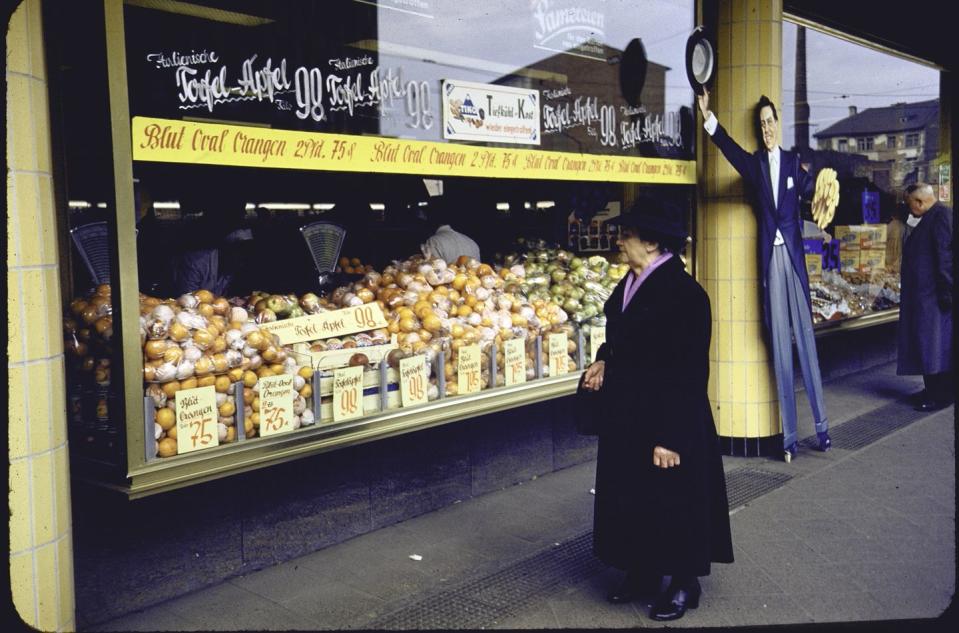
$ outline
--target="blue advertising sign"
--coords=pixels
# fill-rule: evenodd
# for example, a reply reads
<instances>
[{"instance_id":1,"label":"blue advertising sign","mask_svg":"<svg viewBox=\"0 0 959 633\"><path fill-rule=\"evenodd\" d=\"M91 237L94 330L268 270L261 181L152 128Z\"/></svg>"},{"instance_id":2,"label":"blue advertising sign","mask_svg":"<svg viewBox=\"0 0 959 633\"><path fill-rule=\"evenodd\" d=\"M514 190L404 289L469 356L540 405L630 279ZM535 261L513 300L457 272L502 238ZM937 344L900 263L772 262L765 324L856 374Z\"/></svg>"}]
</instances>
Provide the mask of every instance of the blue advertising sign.
<instances>
[{"instance_id":1,"label":"blue advertising sign","mask_svg":"<svg viewBox=\"0 0 959 633\"><path fill-rule=\"evenodd\" d=\"M863 223L868 224L875 224L880 222L879 196L879 192L869 191L862 191L862 201Z\"/></svg>"}]
</instances>

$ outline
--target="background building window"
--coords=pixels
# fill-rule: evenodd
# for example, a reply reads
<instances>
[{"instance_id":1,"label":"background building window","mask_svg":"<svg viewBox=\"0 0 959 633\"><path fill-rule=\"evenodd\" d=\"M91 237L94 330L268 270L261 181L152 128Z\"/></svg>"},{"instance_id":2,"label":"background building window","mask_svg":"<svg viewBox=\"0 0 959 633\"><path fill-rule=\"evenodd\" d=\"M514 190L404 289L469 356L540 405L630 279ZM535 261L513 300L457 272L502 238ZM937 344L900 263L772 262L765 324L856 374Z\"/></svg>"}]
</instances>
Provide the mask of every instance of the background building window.
<instances>
[{"instance_id":1,"label":"background building window","mask_svg":"<svg viewBox=\"0 0 959 633\"><path fill-rule=\"evenodd\" d=\"M857 151L865 151L872 150L874 146L874 137L865 137L856 139L857 143Z\"/></svg>"},{"instance_id":2,"label":"background building window","mask_svg":"<svg viewBox=\"0 0 959 633\"><path fill-rule=\"evenodd\" d=\"M919 133L910 133L905 135L905 147L909 148L913 147L917 147L919 144Z\"/></svg>"}]
</instances>

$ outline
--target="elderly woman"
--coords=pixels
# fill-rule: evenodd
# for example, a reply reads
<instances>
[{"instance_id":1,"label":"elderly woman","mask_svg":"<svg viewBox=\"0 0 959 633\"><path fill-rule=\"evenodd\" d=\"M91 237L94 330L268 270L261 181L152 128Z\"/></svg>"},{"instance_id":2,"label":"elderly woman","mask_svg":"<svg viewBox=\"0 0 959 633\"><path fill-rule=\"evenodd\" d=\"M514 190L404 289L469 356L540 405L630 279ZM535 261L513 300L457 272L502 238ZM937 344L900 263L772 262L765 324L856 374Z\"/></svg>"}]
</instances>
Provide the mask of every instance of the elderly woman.
<instances>
[{"instance_id":1,"label":"elderly woman","mask_svg":"<svg viewBox=\"0 0 959 633\"><path fill-rule=\"evenodd\" d=\"M603 414L599 424L594 525L594 551L601 560L626 572L623 581L608 596L609 602L624 603L659 591L649 616L656 621L682 618L687 608L697 608L701 591L697 576L709 575L711 562L733 562L724 473L707 392L711 319L708 295L686 272L679 256L687 237L678 209L652 198L642 198L620 219L621 235L618 243L632 269L614 290L604 308L607 319L607 339L584 375L584 388L603 391ZM667 589L660 591L665 575L671 577Z\"/></svg>"}]
</instances>

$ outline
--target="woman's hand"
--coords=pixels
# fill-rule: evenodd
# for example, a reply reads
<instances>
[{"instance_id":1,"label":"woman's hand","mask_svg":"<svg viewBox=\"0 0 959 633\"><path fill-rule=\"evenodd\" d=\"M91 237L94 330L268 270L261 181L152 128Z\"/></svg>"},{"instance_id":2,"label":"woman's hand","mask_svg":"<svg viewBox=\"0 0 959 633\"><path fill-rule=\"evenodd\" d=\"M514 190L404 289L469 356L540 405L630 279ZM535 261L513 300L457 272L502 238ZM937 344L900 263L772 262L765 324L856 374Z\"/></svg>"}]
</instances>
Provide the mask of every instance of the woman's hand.
<instances>
[{"instance_id":1,"label":"woman's hand","mask_svg":"<svg viewBox=\"0 0 959 633\"><path fill-rule=\"evenodd\" d=\"M594 391L598 390L602 387L605 367L605 361L600 360L593 363L586 368L583 384L585 388Z\"/></svg>"},{"instance_id":2,"label":"woman's hand","mask_svg":"<svg viewBox=\"0 0 959 633\"><path fill-rule=\"evenodd\" d=\"M704 119L708 119L709 107L709 95L708 91L704 85L703 90L703 94L697 96L697 101L702 114Z\"/></svg>"},{"instance_id":3,"label":"woman's hand","mask_svg":"<svg viewBox=\"0 0 959 633\"><path fill-rule=\"evenodd\" d=\"M662 468L668 468L680 465L680 454L660 446L655 446L653 452L653 465Z\"/></svg>"}]
</instances>

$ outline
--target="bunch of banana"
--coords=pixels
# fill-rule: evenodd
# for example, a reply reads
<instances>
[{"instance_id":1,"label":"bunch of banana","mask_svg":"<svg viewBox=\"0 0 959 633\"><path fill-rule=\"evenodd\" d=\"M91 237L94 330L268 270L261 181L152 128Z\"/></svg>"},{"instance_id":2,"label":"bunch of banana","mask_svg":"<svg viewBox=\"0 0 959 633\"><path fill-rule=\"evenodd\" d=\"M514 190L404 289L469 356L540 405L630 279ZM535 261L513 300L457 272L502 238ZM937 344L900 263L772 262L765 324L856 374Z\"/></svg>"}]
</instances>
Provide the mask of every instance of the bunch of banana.
<instances>
[{"instance_id":1,"label":"bunch of banana","mask_svg":"<svg viewBox=\"0 0 959 633\"><path fill-rule=\"evenodd\" d=\"M811 208L813 218L820 229L824 229L832 221L839 198L839 184L835 169L826 167L821 169L817 176Z\"/></svg>"}]
</instances>

